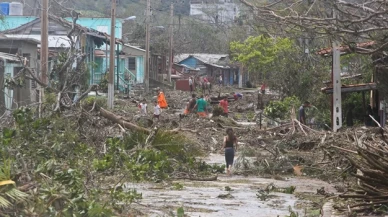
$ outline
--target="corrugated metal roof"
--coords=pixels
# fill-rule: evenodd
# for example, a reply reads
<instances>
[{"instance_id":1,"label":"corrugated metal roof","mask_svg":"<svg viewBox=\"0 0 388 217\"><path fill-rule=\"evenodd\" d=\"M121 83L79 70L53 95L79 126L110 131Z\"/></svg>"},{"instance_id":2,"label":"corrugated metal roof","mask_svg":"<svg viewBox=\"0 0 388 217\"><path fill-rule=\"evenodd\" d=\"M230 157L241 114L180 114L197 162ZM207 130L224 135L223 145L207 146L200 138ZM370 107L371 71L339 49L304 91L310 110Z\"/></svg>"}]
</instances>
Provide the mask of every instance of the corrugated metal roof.
<instances>
[{"instance_id":1,"label":"corrugated metal roof","mask_svg":"<svg viewBox=\"0 0 388 217\"><path fill-rule=\"evenodd\" d=\"M229 57L228 56L228 54L210 54L198 53L195 53L191 54L184 54L176 55L174 58L175 62L180 62L190 57L191 56L196 58L204 62L204 63L213 64L217 63L219 61L223 58Z\"/></svg>"},{"instance_id":2,"label":"corrugated metal roof","mask_svg":"<svg viewBox=\"0 0 388 217\"><path fill-rule=\"evenodd\" d=\"M142 49L139 47L128 44L124 44L124 46L135 49L140 51L144 52L147 50Z\"/></svg>"},{"instance_id":3,"label":"corrugated metal roof","mask_svg":"<svg viewBox=\"0 0 388 217\"><path fill-rule=\"evenodd\" d=\"M0 41L23 41L35 44L40 44L40 41L38 40L36 40L32 38L21 38L11 37L1 38L0 36Z\"/></svg>"}]
</instances>

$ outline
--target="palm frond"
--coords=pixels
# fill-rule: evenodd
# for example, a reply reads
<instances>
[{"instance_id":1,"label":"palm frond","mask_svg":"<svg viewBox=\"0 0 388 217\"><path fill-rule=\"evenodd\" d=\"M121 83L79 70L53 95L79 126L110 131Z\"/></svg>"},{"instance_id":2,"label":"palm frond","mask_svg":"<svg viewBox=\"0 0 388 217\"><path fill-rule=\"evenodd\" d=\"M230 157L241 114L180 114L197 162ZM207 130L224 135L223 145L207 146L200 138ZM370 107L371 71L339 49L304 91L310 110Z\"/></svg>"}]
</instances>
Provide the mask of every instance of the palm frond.
<instances>
[{"instance_id":1,"label":"palm frond","mask_svg":"<svg viewBox=\"0 0 388 217\"><path fill-rule=\"evenodd\" d=\"M6 199L4 197L0 196L0 207L5 208L7 208L11 206L12 205L11 202L10 202Z\"/></svg>"}]
</instances>

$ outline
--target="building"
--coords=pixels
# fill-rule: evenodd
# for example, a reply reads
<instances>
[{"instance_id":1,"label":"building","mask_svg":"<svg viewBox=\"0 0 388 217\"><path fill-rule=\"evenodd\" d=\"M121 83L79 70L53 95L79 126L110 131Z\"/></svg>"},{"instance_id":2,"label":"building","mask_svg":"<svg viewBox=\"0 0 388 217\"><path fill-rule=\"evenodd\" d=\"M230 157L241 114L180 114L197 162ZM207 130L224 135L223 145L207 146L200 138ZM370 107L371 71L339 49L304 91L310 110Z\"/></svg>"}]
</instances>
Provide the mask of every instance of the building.
<instances>
[{"instance_id":1,"label":"building","mask_svg":"<svg viewBox=\"0 0 388 217\"><path fill-rule=\"evenodd\" d=\"M10 81L10 78L14 78L23 68L24 63L36 72L37 72L38 62L38 56L37 47L40 42L33 39L25 39L21 38L19 39L2 37L0 40L0 60L2 64L0 68L0 81L5 82L1 84L1 86ZM4 89L4 93L5 103L5 108L9 110L22 106L29 105L38 101L38 94L36 89L37 85L34 81L28 80L22 80L14 79L13 89L6 85Z\"/></svg>"},{"instance_id":2,"label":"building","mask_svg":"<svg viewBox=\"0 0 388 217\"><path fill-rule=\"evenodd\" d=\"M227 54L182 54L175 57L175 61L180 65L183 65L189 68L198 70L195 77L207 77L210 82L217 83L219 76L222 76L223 80L223 85L233 85L238 84L239 80L239 67L231 62Z\"/></svg>"},{"instance_id":3,"label":"building","mask_svg":"<svg viewBox=\"0 0 388 217\"><path fill-rule=\"evenodd\" d=\"M239 15L240 10L239 5L233 2L233 0L191 0L190 5L190 15L199 19L205 22L214 23L227 23L234 22Z\"/></svg>"},{"instance_id":4,"label":"building","mask_svg":"<svg viewBox=\"0 0 388 217\"><path fill-rule=\"evenodd\" d=\"M110 36L105 32L103 32L77 24L75 26L75 30L72 34L72 37L75 44L75 47L87 55L85 62L88 66L90 75L89 82L91 84L99 84L103 76L109 70L109 50ZM70 48L71 43L67 35L72 28L72 23L66 19L65 19L50 15L49 18L49 49L53 52L61 52ZM41 34L40 17L15 28L5 30L1 33L9 38L20 39L34 39L40 41ZM115 58L116 62L115 83L116 89L125 90L129 85L124 77L127 70L126 67L126 57L123 52L123 42L119 39L116 38L116 44L114 48L116 52ZM95 28L107 25L106 19L103 23L94 21ZM49 64L49 70L54 63L52 58ZM139 67L139 71L141 71L141 62L138 62ZM91 22L94 18L90 18L87 22ZM127 60L127 66L129 63L127 58Z\"/></svg>"},{"instance_id":5,"label":"building","mask_svg":"<svg viewBox=\"0 0 388 217\"><path fill-rule=\"evenodd\" d=\"M109 35L111 34L111 18L97 18L79 17L77 20L77 24L92 29L105 33ZM21 26L25 24L38 19L40 20L39 17L33 16L3 16L0 20L0 31L3 31L16 28ZM121 39L122 37L122 26L123 20L118 18L116 19L115 28L115 37ZM63 18L66 20L71 22L72 18L67 17L69 18Z\"/></svg>"}]
</instances>

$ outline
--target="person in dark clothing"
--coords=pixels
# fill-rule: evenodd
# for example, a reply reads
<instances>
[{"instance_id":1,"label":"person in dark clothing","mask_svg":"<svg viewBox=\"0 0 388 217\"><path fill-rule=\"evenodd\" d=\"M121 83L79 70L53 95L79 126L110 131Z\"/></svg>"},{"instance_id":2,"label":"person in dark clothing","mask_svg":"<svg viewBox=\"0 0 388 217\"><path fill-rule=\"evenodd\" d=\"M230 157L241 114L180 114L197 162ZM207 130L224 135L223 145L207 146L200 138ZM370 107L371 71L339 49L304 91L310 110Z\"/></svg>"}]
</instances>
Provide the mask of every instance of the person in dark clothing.
<instances>
[{"instance_id":1,"label":"person in dark clothing","mask_svg":"<svg viewBox=\"0 0 388 217\"><path fill-rule=\"evenodd\" d=\"M298 119L302 124L306 124L306 121L305 108L310 107L311 107L311 104L307 101L305 101L303 105L300 106L298 114Z\"/></svg>"},{"instance_id":2,"label":"person in dark clothing","mask_svg":"<svg viewBox=\"0 0 388 217\"><path fill-rule=\"evenodd\" d=\"M353 111L354 107L355 107L353 103L350 103L349 106L346 116L346 123L348 127L352 127L354 125L353 118Z\"/></svg>"},{"instance_id":3,"label":"person in dark clothing","mask_svg":"<svg viewBox=\"0 0 388 217\"><path fill-rule=\"evenodd\" d=\"M231 168L233 164L235 152L237 151L237 137L235 136L232 128L229 128L226 130L227 136L224 137L223 145L222 149L223 148L225 152L225 157L226 165L227 175L230 175L231 173Z\"/></svg>"},{"instance_id":4,"label":"person in dark clothing","mask_svg":"<svg viewBox=\"0 0 388 217\"><path fill-rule=\"evenodd\" d=\"M192 113L196 104L196 94L192 94L192 97L189 102L188 102L183 114L178 115L180 116L180 120L181 119L185 117L189 114Z\"/></svg>"}]
</instances>

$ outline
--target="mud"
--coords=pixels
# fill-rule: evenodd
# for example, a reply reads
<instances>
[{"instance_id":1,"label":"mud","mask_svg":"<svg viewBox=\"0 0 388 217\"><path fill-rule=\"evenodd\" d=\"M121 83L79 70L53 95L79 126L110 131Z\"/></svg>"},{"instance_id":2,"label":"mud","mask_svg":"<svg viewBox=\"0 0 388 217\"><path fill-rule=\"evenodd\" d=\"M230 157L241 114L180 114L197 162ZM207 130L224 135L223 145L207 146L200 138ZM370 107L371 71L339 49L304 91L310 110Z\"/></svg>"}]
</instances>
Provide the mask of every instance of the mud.
<instances>
[{"instance_id":1,"label":"mud","mask_svg":"<svg viewBox=\"0 0 388 217\"><path fill-rule=\"evenodd\" d=\"M205 216L209 217L230 216L253 216L258 217L285 216L290 214L290 209L302 216L305 212L305 204L311 203L306 200L301 200L294 195L303 194L315 194L318 188L324 187L326 192L335 192L334 187L328 183L318 180L299 177L285 177L285 180L268 179L251 176L246 177L237 175L228 176L224 175L220 175L217 181L200 182L196 181L182 180L167 184L154 184L150 183L146 184L128 184L127 188L135 188L143 194L143 198L139 204L134 204L134 208L145 214L145 216L165 216L170 212L175 213L179 207L183 207L187 216ZM294 194L289 194L273 192L269 198L265 201L261 201L255 194L261 189L272 183L281 188L292 186L296 187ZM219 154L213 154L204 159L209 163L218 164L223 164L223 156ZM180 190L174 186L183 186Z\"/></svg>"}]
</instances>

